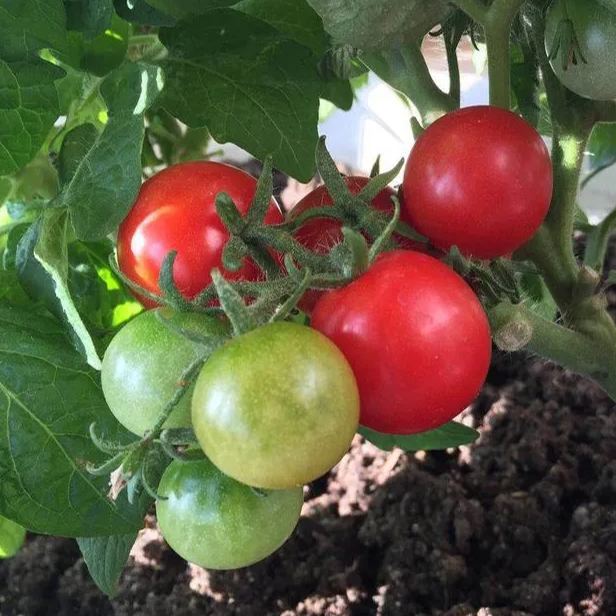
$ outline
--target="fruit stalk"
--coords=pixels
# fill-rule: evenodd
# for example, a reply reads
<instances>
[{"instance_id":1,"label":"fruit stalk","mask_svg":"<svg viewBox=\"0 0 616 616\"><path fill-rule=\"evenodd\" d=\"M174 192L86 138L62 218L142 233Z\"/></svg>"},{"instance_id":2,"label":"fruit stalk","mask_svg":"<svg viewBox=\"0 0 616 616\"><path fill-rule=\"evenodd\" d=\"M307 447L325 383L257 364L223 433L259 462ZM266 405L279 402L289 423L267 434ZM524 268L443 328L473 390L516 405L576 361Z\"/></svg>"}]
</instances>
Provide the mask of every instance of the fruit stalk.
<instances>
[{"instance_id":1,"label":"fruit stalk","mask_svg":"<svg viewBox=\"0 0 616 616\"><path fill-rule=\"evenodd\" d=\"M477 0L453 0L456 5L484 28L488 53L488 63L490 104L509 109L511 96L510 71L510 35L513 21L525 0L494 0L490 6L486 6Z\"/></svg>"}]
</instances>

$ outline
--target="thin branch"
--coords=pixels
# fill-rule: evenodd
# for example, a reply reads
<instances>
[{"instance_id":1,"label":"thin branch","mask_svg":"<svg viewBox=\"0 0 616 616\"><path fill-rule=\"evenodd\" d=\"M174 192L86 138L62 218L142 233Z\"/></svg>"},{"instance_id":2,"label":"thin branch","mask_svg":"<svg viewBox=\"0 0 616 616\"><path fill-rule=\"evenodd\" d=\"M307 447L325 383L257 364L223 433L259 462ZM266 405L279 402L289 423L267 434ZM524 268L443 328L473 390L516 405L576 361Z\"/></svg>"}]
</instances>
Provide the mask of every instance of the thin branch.
<instances>
[{"instance_id":1,"label":"thin branch","mask_svg":"<svg viewBox=\"0 0 616 616\"><path fill-rule=\"evenodd\" d=\"M453 0L453 3L456 5L477 23L483 24L485 20L488 8L488 7L479 0Z\"/></svg>"},{"instance_id":2,"label":"thin branch","mask_svg":"<svg viewBox=\"0 0 616 616\"><path fill-rule=\"evenodd\" d=\"M427 126L440 117L457 107L455 100L437 86L430 73L419 44L415 43L401 49L388 50L377 53L368 53L362 54L362 59L366 65L385 81L409 98L415 106L420 114L423 126Z\"/></svg>"},{"instance_id":3,"label":"thin branch","mask_svg":"<svg viewBox=\"0 0 616 616\"><path fill-rule=\"evenodd\" d=\"M575 372L589 376L597 381L611 397L616 397L616 349L607 344L599 348L594 338L552 322L543 318L522 304L515 305L504 301L488 311L490 320L495 337L511 324L520 330L520 322L528 326L530 335L527 343L524 347L526 350L565 366Z\"/></svg>"},{"instance_id":4,"label":"thin branch","mask_svg":"<svg viewBox=\"0 0 616 616\"><path fill-rule=\"evenodd\" d=\"M457 52L457 48L460 40L457 35L453 35L450 41L446 38L452 33L449 33L445 30L443 34L445 41L446 55L450 80L449 93L449 97L455 102L456 106L460 106L461 94L461 89L459 63Z\"/></svg>"}]
</instances>

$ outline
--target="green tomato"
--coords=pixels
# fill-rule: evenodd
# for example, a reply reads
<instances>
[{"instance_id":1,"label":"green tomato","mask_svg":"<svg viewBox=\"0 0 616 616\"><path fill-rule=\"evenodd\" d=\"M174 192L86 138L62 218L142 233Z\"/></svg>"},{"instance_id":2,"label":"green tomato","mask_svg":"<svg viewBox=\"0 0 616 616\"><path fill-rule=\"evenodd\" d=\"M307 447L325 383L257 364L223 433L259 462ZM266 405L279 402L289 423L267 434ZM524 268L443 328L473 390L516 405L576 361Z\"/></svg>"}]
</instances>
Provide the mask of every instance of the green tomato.
<instances>
[{"instance_id":1,"label":"green tomato","mask_svg":"<svg viewBox=\"0 0 616 616\"><path fill-rule=\"evenodd\" d=\"M223 474L207 459L188 462L173 461L166 470L159 485L159 492L163 498L157 502L157 517L162 534L171 547L185 559L202 567L214 569L234 569L258 562L278 549L288 538L297 524L303 501L303 488L269 491L261 494Z\"/></svg>"},{"instance_id":2,"label":"green tomato","mask_svg":"<svg viewBox=\"0 0 616 616\"><path fill-rule=\"evenodd\" d=\"M582 97L597 100L610 100L616 98L616 12L608 7L601 0L554 0L548 11L546 21L545 43L547 52L552 57L551 66L558 78L566 87ZM573 31L579 45L572 44ZM574 55L577 63L571 62Z\"/></svg>"},{"instance_id":3,"label":"green tomato","mask_svg":"<svg viewBox=\"0 0 616 616\"><path fill-rule=\"evenodd\" d=\"M325 473L340 460L347 450L358 426L359 400L357 385L349 364L336 346L319 332L298 324L285 322L269 324L234 339L216 351L204 366L196 382L192 406L193 427L203 451L223 472L248 485L272 489L288 488L310 482Z\"/></svg>"},{"instance_id":4,"label":"green tomato","mask_svg":"<svg viewBox=\"0 0 616 616\"><path fill-rule=\"evenodd\" d=\"M193 313L174 313L164 308L141 313L121 329L111 342L103 358L102 371L102 386L104 395L112 412L121 424L133 433L141 436L155 425L166 404L171 400L179 385L183 373L201 354L200 346L164 324L157 315L170 320L173 326L193 332L201 336L224 335L227 329L220 320ZM165 424L166 428L190 427L190 403L192 391L192 385L176 406Z\"/></svg>"}]
</instances>

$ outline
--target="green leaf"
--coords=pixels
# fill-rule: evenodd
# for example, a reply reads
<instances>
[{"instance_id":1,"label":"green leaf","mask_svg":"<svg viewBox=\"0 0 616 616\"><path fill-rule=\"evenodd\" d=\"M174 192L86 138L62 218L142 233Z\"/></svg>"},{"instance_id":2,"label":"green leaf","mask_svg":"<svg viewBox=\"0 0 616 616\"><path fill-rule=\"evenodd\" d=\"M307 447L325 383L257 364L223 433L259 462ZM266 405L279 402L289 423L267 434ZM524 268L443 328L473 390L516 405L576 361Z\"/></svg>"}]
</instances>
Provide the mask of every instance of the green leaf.
<instances>
[{"instance_id":1,"label":"green leaf","mask_svg":"<svg viewBox=\"0 0 616 616\"><path fill-rule=\"evenodd\" d=\"M55 321L8 306L0 306L0 513L34 532L66 536L92 536L129 533L138 530L142 523L142 509L126 507L124 495L114 503L106 495L108 478L94 478L85 471L85 462L100 463L103 457L90 440L88 428L92 422L119 430L105 403L99 383L99 375L85 364L82 358L67 342Z\"/></svg>"},{"instance_id":2,"label":"green leaf","mask_svg":"<svg viewBox=\"0 0 616 616\"><path fill-rule=\"evenodd\" d=\"M45 212L38 240L34 252L34 257L41 265L53 282L55 294L63 312L64 319L76 338L78 347L85 357L89 365L99 371L102 365L92 339L75 306L68 287L68 275L67 228L68 217L66 211L54 209Z\"/></svg>"},{"instance_id":3,"label":"green leaf","mask_svg":"<svg viewBox=\"0 0 616 616\"><path fill-rule=\"evenodd\" d=\"M76 309L68 287L68 262L66 242L67 224L66 210L50 209L24 232L21 226L15 230L23 233L18 243L15 258L15 265L20 282L30 297L41 302L53 314L64 323L75 347L94 369L100 369L101 363L91 337Z\"/></svg>"},{"instance_id":4,"label":"green leaf","mask_svg":"<svg viewBox=\"0 0 616 616\"><path fill-rule=\"evenodd\" d=\"M17 171L29 162L36 155L59 114L58 96L54 82L65 74L61 69L37 59L8 63L0 58L0 175L7 175Z\"/></svg>"},{"instance_id":5,"label":"green leaf","mask_svg":"<svg viewBox=\"0 0 616 616\"><path fill-rule=\"evenodd\" d=\"M29 226L29 223L19 223L10 228L8 232L3 237L3 249L1 253L0 271L5 270L16 276L15 267L16 255L18 243Z\"/></svg>"},{"instance_id":6,"label":"green leaf","mask_svg":"<svg viewBox=\"0 0 616 616\"><path fill-rule=\"evenodd\" d=\"M405 43L416 43L430 30L445 19L451 10L447 0L432 0L428 2L421 0L408 0L404 2L397 0L383 0L376 2L372 0L308 0L308 2L322 18L326 31L330 33L336 43L347 43L364 50L375 50L396 48Z\"/></svg>"},{"instance_id":7,"label":"green leaf","mask_svg":"<svg viewBox=\"0 0 616 616\"><path fill-rule=\"evenodd\" d=\"M89 330L102 337L128 318L140 311L140 306L129 294L109 266L109 256L113 251L113 244L108 240L96 243L72 242L68 247L68 285L70 296L82 319L87 325ZM0 270L0 298L19 305L33 304L25 293L24 287L32 298L38 300L59 319L64 322L78 351L85 355L84 347L68 322L54 287L54 282L34 256L42 224L42 219L34 225L21 224L10 230L2 264L5 270ZM105 341L96 340L99 345ZM19 256L15 265L18 248ZM19 277L14 267L18 268Z\"/></svg>"},{"instance_id":8,"label":"green leaf","mask_svg":"<svg viewBox=\"0 0 616 616\"><path fill-rule=\"evenodd\" d=\"M179 19L191 16L200 15L212 9L223 8L236 4L237 0L147 0L147 3L161 12Z\"/></svg>"},{"instance_id":9,"label":"green leaf","mask_svg":"<svg viewBox=\"0 0 616 616\"><path fill-rule=\"evenodd\" d=\"M217 142L234 142L261 160L271 153L276 167L305 182L312 177L314 169L314 151L317 141L318 103L320 88L314 55L306 48L281 36L275 29L259 20L236 11L221 9L180 24L174 28L161 30L161 40L170 52L165 64L167 82L162 106L191 127L207 126Z\"/></svg>"},{"instance_id":10,"label":"green leaf","mask_svg":"<svg viewBox=\"0 0 616 616\"><path fill-rule=\"evenodd\" d=\"M349 81L348 80L334 79L327 79L322 82L321 95L320 93L321 98L325 99L335 104L340 109L345 110L349 110L353 104L354 96L353 90Z\"/></svg>"},{"instance_id":11,"label":"green leaf","mask_svg":"<svg viewBox=\"0 0 616 616\"><path fill-rule=\"evenodd\" d=\"M611 237L616 229L616 210L612 210L601 223L588 229L586 235L586 246L584 256L584 263L599 272L603 270L604 263L610 237Z\"/></svg>"},{"instance_id":12,"label":"green leaf","mask_svg":"<svg viewBox=\"0 0 616 616\"><path fill-rule=\"evenodd\" d=\"M589 181L604 170L616 164L616 124L612 124L600 123L595 126L592 133L587 147L589 167L589 173L584 179L582 183L582 189L589 183Z\"/></svg>"},{"instance_id":13,"label":"green leaf","mask_svg":"<svg viewBox=\"0 0 616 616\"><path fill-rule=\"evenodd\" d=\"M554 299L540 275L528 272L523 274L520 278L520 285L528 308L542 317L550 321L554 320L558 312L558 308Z\"/></svg>"},{"instance_id":14,"label":"green leaf","mask_svg":"<svg viewBox=\"0 0 616 616\"><path fill-rule=\"evenodd\" d=\"M0 3L0 175L14 173L30 161L41 147L48 133L59 114L59 105L54 81L64 76L64 71L41 60L38 56L38 51L43 48L63 49L66 42L66 28L64 10L61 0L23 0Z\"/></svg>"},{"instance_id":15,"label":"green leaf","mask_svg":"<svg viewBox=\"0 0 616 616\"><path fill-rule=\"evenodd\" d=\"M42 229L43 221L42 217L30 225L20 225L11 231L8 238L7 251L4 256L4 267L14 267L21 285L32 299L40 302L53 314L61 320L63 311L55 292L53 280L49 277L40 263L33 255ZM15 249L13 254L13 245Z\"/></svg>"},{"instance_id":16,"label":"green leaf","mask_svg":"<svg viewBox=\"0 0 616 616\"><path fill-rule=\"evenodd\" d=\"M144 0L114 0L115 10L120 17L130 22L139 24L155 26L169 26L174 25L176 19L159 11L149 4Z\"/></svg>"},{"instance_id":17,"label":"green leaf","mask_svg":"<svg viewBox=\"0 0 616 616\"><path fill-rule=\"evenodd\" d=\"M12 192L13 186L11 179L7 177L0 177L0 208Z\"/></svg>"},{"instance_id":18,"label":"green leaf","mask_svg":"<svg viewBox=\"0 0 616 616\"><path fill-rule=\"evenodd\" d=\"M66 18L62 0L13 0L1 2L0 7L0 57L7 61L19 61L27 57L34 57L37 51L43 48L51 48L57 50L62 50L66 43Z\"/></svg>"},{"instance_id":19,"label":"green leaf","mask_svg":"<svg viewBox=\"0 0 616 616\"><path fill-rule=\"evenodd\" d=\"M539 103L538 91L539 87L538 66L537 59L532 48L526 45L512 47L511 76L511 80L512 90L515 97L516 107L526 120L534 126L538 125L541 111Z\"/></svg>"},{"instance_id":20,"label":"green leaf","mask_svg":"<svg viewBox=\"0 0 616 616\"><path fill-rule=\"evenodd\" d=\"M309 5L305 0L240 0L233 8L244 13L260 19L266 22L295 41L309 48L318 56L322 55L329 46L329 38L323 27L323 23L320 17Z\"/></svg>"},{"instance_id":21,"label":"green leaf","mask_svg":"<svg viewBox=\"0 0 616 616\"><path fill-rule=\"evenodd\" d=\"M137 537L137 532L123 535L113 535L106 537L88 537L76 539L92 578L102 592L112 598L117 592L119 579L128 559L132 547Z\"/></svg>"},{"instance_id":22,"label":"green leaf","mask_svg":"<svg viewBox=\"0 0 616 616\"><path fill-rule=\"evenodd\" d=\"M577 230L586 232L592 230L593 226L589 221L587 214L580 208L579 204L576 203L574 211L574 216L573 220L574 230Z\"/></svg>"},{"instance_id":23,"label":"green leaf","mask_svg":"<svg viewBox=\"0 0 616 616\"><path fill-rule=\"evenodd\" d=\"M416 434L406 435L385 434L374 431L362 426L359 429L359 433L367 440L379 448L387 451L397 447L405 451L440 450L467 444L477 439L479 435L477 431L460 423L451 421L431 431Z\"/></svg>"},{"instance_id":24,"label":"green leaf","mask_svg":"<svg viewBox=\"0 0 616 616\"><path fill-rule=\"evenodd\" d=\"M11 557L17 553L21 547L25 539L26 532L24 528L12 521L0 515L0 559Z\"/></svg>"},{"instance_id":25,"label":"green leaf","mask_svg":"<svg viewBox=\"0 0 616 616\"><path fill-rule=\"evenodd\" d=\"M94 125L87 123L78 126L69 132L64 138L58 160L58 166L57 166L60 183L64 185L68 183L72 180L79 168L80 163L95 143L99 133Z\"/></svg>"},{"instance_id":26,"label":"green leaf","mask_svg":"<svg viewBox=\"0 0 616 616\"><path fill-rule=\"evenodd\" d=\"M114 11L112 0L97 0L93 2L86 0L64 0L67 19L67 28L70 30L76 30L81 32L89 39L93 38L108 28L111 22Z\"/></svg>"},{"instance_id":27,"label":"green leaf","mask_svg":"<svg viewBox=\"0 0 616 616\"><path fill-rule=\"evenodd\" d=\"M109 336L118 325L141 311L141 307L128 292L109 265L109 258L113 253L113 244L107 240L94 243L72 242L69 247L69 287L73 301L89 330L100 336ZM105 340L96 339L97 345L104 344Z\"/></svg>"},{"instance_id":28,"label":"green leaf","mask_svg":"<svg viewBox=\"0 0 616 616\"><path fill-rule=\"evenodd\" d=\"M59 101L60 115L72 116L66 121L71 122L76 120L71 113L71 108L77 108L83 102L82 98L84 93L88 89L87 85L89 80L95 79L92 75L73 69L65 64L66 75L55 83Z\"/></svg>"},{"instance_id":29,"label":"green leaf","mask_svg":"<svg viewBox=\"0 0 616 616\"><path fill-rule=\"evenodd\" d=\"M91 40L85 40L81 44L79 68L99 76L104 76L123 62L127 53L130 30L130 24L114 14L109 28Z\"/></svg>"},{"instance_id":30,"label":"green leaf","mask_svg":"<svg viewBox=\"0 0 616 616\"><path fill-rule=\"evenodd\" d=\"M329 46L329 38L323 27L323 23L320 17L310 6L306 0L148 0L148 4L164 13L179 19L201 15L215 9L230 8L255 17L269 24L288 37L309 48L317 55L323 54Z\"/></svg>"},{"instance_id":31,"label":"green leaf","mask_svg":"<svg viewBox=\"0 0 616 616\"><path fill-rule=\"evenodd\" d=\"M55 54L67 69L72 67L80 71L85 71L100 77L105 75L122 64L126 56L131 28L128 22L113 14L110 26L93 38L88 38L80 32L69 32L66 51Z\"/></svg>"},{"instance_id":32,"label":"green leaf","mask_svg":"<svg viewBox=\"0 0 616 616\"><path fill-rule=\"evenodd\" d=\"M51 199L57 195L59 188L57 173L51 162L47 153L40 152L28 164L12 176L13 187L11 197L11 203L18 204L22 207L32 210L41 209L47 200Z\"/></svg>"},{"instance_id":33,"label":"green leaf","mask_svg":"<svg viewBox=\"0 0 616 616\"><path fill-rule=\"evenodd\" d=\"M0 302L7 302L16 305L27 305L30 301L20 284L16 274L14 270L8 270L0 269Z\"/></svg>"},{"instance_id":34,"label":"green leaf","mask_svg":"<svg viewBox=\"0 0 616 616\"><path fill-rule=\"evenodd\" d=\"M77 146L84 153L71 178L64 186L54 205L68 208L74 230L78 238L91 241L103 238L117 227L133 203L141 184L141 148L144 135L144 114L162 88L162 75L159 68L142 64L125 64L107 77L101 85L101 92L108 106L109 119L103 131L86 151L82 148L84 139L89 138L94 134L85 135L85 129L74 137L82 146Z\"/></svg>"}]
</instances>

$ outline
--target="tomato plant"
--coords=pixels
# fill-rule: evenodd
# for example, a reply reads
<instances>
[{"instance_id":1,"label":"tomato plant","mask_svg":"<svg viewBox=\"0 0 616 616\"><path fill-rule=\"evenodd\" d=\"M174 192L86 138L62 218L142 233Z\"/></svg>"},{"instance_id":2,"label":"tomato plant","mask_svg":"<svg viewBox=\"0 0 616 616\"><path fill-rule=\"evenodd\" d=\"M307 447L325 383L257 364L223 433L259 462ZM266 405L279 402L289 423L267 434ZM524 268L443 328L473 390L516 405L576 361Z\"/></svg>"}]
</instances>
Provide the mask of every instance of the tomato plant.
<instances>
[{"instance_id":1,"label":"tomato plant","mask_svg":"<svg viewBox=\"0 0 616 616\"><path fill-rule=\"evenodd\" d=\"M468 285L454 272L432 257L412 251L396 251L381 256L369 270L346 287L328 293L316 304L311 324L331 339L342 351L349 362L357 379L361 402L360 424L384 433L406 434L425 431L441 425L462 411L476 396L486 377L491 354L491 342L489 324L480 303Z\"/></svg>"},{"instance_id":2,"label":"tomato plant","mask_svg":"<svg viewBox=\"0 0 616 616\"><path fill-rule=\"evenodd\" d=\"M164 473L159 486L161 497L156 507L158 521L164 538L183 558L200 566L215 569L234 569L255 563L267 557L285 542L296 526L303 502L303 491L301 487L284 490L257 492L220 472L209 460L205 459L191 462L172 462Z\"/></svg>"},{"instance_id":3,"label":"tomato plant","mask_svg":"<svg viewBox=\"0 0 616 616\"><path fill-rule=\"evenodd\" d=\"M154 427L181 380L183 372L200 356L200 344L186 338L179 331L185 330L197 336L207 337L225 334L225 326L220 320L192 313L172 313L165 309L158 309L140 314L122 328L113 339L104 356L101 375L103 392L110 409L119 422L130 431L141 436ZM181 399L164 424L166 428L190 427L190 389Z\"/></svg>"},{"instance_id":4,"label":"tomato plant","mask_svg":"<svg viewBox=\"0 0 616 616\"><path fill-rule=\"evenodd\" d=\"M291 323L277 323L262 327L235 339L213 354L205 365L196 382L192 405L193 426L198 439L207 456L225 473L244 483L263 488L280 489L301 485L317 478L337 463L347 450L357 429L359 402L356 383L350 368L340 351L322 335L307 327Z\"/></svg>"},{"instance_id":5,"label":"tomato plant","mask_svg":"<svg viewBox=\"0 0 616 616\"><path fill-rule=\"evenodd\" d=\"M185 557L209 566L239 566L267 555L290 534L300 508L300 485L326 473L344 455L361 421L360 435L384 449L442 449L472 442L476 431L449 419L473 400L486 374L492 343L505 352L525 351L588 377L616 399L616 328L606 292L616 277L604 263L616 213L588 219L581 210L580 187L616 162L614 66L615 0L438 0L329 2L325 0L197 2L107 0L99 3L24 0L0 3L0 51L0 247L0 535L6 556L17 549L25 531L76 538L95 583L112 596L144 516L156 499L165 536ZM326 107L350 110L371 70L407 101L413 138L400 192L392 189L405 161L372 178L342 177L324 142L329 125L318 125ZM486 43L490 104L461 109L460 42ZM309 183L317 174L325 182L284 219L273 197L287 177ZM423 38L439 34L450 83L445 91L435 82ZM263 163L259 180L225 162L245 152ZM311 327L297 306L310 311L316 299ZM153 310L143 314L131 291ZM200 445L210 461L193 461ZM289 489L261 496L262 488ZM425 255L436 249L441 263Z\"/></svg>"},{"instance_id":6,"label":"tomato plant","mask_svg":"<svg viewBox=\"0 0 616 616\"><path fill-rule=\"evenodd\" d=\"M455 245L464 253L479 258L492 258L505 255L517 249L531 238L546 216L552 194L552 169L549 153L539 134L522 119L511 112L494 107L482 106L467 108L448 114L431 125L412 148L406 167L403 186L405 211L414 227L443 250ZM471 147L480 142L482 147Z\"/></svg>"},{"instance_id":7,"label":"tomato plant","mask_svg":"<svg viewBox=\"0 0 616 616\"><path fill-rule=\"evenodd\" d=\"M546 50L551 59L551 67L558 78L566 87L582 97L599 100L608 100L616 98L616 87L614 83L612 65L605 60L612 57L616 51L616 8L597 0L590 0L586 2L575 2L564 0L555 0L549 7L546 20L545 41Z\"/></svg>"},{"instance_id":8,"label":"tomato plant","mask_svg":"<svg viewBox=\"0 0 616 616\"><path fill-rule=\"evenodd\" d=\"M117 249L119 266L124 274L136 284L154 293L159 293L158 280L163 260L170 251L178 251L173 270L178 289L188 298L194 297L209 284L211 268L222 267L222 251L229 238L229 233L217 213L215 205L217 195L222 192L230 196L241 213L246 213L255 192L256 180L241 170L229 165L208 161L177 164L158 173L144 183L134 204L119 229ZM239 270L226 273L230 278L252 280L259 278L261 270L247 259ZM265 219L270 224L282 222L282 215L273 199ZM155 303L142 297L141 302L150 307Z\"/></svg>"}]
</instances>

